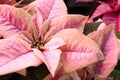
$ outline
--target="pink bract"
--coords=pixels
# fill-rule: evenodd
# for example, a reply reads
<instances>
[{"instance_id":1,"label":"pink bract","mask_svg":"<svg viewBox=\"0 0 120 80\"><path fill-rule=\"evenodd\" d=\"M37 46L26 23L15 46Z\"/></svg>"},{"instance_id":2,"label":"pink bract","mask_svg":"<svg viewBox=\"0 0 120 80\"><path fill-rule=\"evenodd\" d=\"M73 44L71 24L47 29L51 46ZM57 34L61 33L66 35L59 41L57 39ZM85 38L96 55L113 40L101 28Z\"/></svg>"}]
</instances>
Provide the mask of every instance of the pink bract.
<instances>
[{"instance_id":1,"label":"pink bract","mask_svg":"<svg viewBox=\"0 0 120 80\"><path fill-rule=\"evenodd\" d=\"M50 19L48 18L53 18L59 16L67 14L67 9L65 3L64 4L63 0L46 0L48 1L44 0L36 0L30 4L29 5L25 7L25 9L29 9L28 10L32 8L36 10L37 12L38 13L42 16L43 20Z\"/></svg>"},{"instance_id":2,"label":"pink bract","mask_svg":"<svg viewBox=\"0 0 120 80\"><path fill-rule=\"evenodd\" d=\"M60 31L61 30L68 28L74 28L78 29L82 32L83 32L84 26L88 19L88 17L81 15L74 15L66 14L68 15L64 15L59 17L54 17L56 18L46 20L43 24L41 28L41 32L43 33L40 34L42 38L43 36L45 41L46 40L52 37L51 35L53 35ZM57 21L57 25L56 23Z\"/></svg>"},{"instance_id":3,"label":"pink bract","mask_svg":"<svg viewBox=\"0 0 120 80\"><path fill-rule=\"evenodd\" d=\"M97 31L94 35L93 33L91 37L94 41L95 39L100 46L100 48L103 53L105 57L105 58L104 60L99 62L95 64L94 65L95 74L97 78L105 78L112 72L115 67L117 63L118 57L118 45L117 38L114 31L114 25L112 24L108 26L99 31Z\"/></svg>"},{"instance_id":4,"label":"pink bract","mask_svg":"<svg viewBox=\"0 0 120 80\"><path fill-rule=\"evenodd\" d=\"M34 25L32 23L31 16L27 13L24 10L20 9L7 5L0 5L0 35L2 38L0 40L1 45L0 50L1 56L0 54L1 60L0 65L1 63L0 70L1 71L0 75L8 74L9 73L16 72L30 66L38 66L42 61L33 53L31 49L31 45L30 45L35 37L34 35L37 34L33 31L35 31ZM26 34L28 35L23 36L22 33ZM23 18L19 17L21 16L25 17ZM29 32L24 32L24 31L28 31ZM22 52L21 50L22 48ZM32 60L34 61L31 61Z\"/></svg>"},{"instance_id":5,"label":"pink bract","mask_svg":"<svg viewBox=\"0 0 120 80\"><path fill-rule=\"evenodd\" d=\"M62 52L62 56L61 61L62 61L65 72L70 72L74 71L78 69L81 69L88 66L88 65L93 64L104 59L104 57L97 44L89 38L82 34L82 32L81 34L79 30L75 29L64 29L66 30L62 30L56 34L55 35L54 37L62 38L65 41L66 45L62 47L61 48Z\"/></svg>"},{"instance_id":6,"label":"pink bract","mask_svg":"<svg viewBox=\"0 0 120 80\"><path fill-rule=\"evenodd\" d=\"M63 0L48 0L50 1L46 0L48 1L44 0L38 0L34 1L30 4L29 5L24 7L25 10L29 12L33 12L32 15L33 13L33 18L32 16L34 24L36 27L39 33L41 33L41 27L43 23L45 20L54 18L60 16L68 14L67 13L67 9L65 3L64 4Z\"/></svg>"},{"instance_id":7,"label":"pink bract","mask_svg":"<svg viewBox=\"0 0 120 80\"><path fill-rule=\"evenodd\" d=\"M67 12L66 7L63 1L64 0L49 0L51 1L43 0L36 0L28 6L27 7L26 9L20 8L16 8L12 6L6 5L0 5L0 30L1 44L2 46L0 48L1 52L1 63L0 61L1 66L0 68L1 72L0 75L8 74L9 73L16 72L20 70L24 69L30 66L37 66L41 64L43 61L47 66L47 67L53 76L54 76L55 73L59 63L61 54L63 52L59 48L65 45L66 44L63 39L58 37L55 38L51 37L63 29L68 28L76 28L80 30L81 31L83 31L84 24L86 23L87 19L87 17L86 16L78 15L68 15ZM29 9L35 11L33 14L29 14ZM49 8L46 6L48 2L50 3ZM6 69L3 74L1 71L5 69ZM56 20L59 24L55 23ZM28 62L22 62L26 60ZM58 5L61 3L63 5ZM4 44L8 43L7 44L7 45ZM43 5L45 6L40 6ZM21 51L22 48L22 53ZM14 66L17 65L19 66ZM9 67L8 69L6 68ZM44 13L45 11L45 15ZM11 50L10 48L11 46Z\"/></svg>"},{"instance_id":8,"label":"pink bract","mask_svg":"<svg viewBox=\"0 0 120 80\"><path fill-rule=\"evenodd\" d=\"M35 35L39 33L36 32L36 28L34 27L34 23L33 25L31 18L32 19L30 15L22 9L13 7L14 6L4 5L0 5L0 19L1 31L4 35L3 36L5 37L9 35L13 35L10 33L14 33L14 34L20 31L26 31L30 33L34 38L36 38ZM6 27L7 25L7 29Z\"/></svg>"}]
</instances>

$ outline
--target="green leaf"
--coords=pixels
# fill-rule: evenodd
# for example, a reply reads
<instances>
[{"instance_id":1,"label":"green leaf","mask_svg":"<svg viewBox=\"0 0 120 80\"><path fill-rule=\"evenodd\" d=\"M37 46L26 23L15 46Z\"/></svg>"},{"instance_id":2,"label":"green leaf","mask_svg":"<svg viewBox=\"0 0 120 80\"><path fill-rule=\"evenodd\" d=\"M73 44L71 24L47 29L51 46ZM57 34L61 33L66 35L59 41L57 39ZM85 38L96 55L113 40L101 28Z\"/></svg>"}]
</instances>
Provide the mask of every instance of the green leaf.
<instances>
[{"instance_id":1,"label":"green leaf","mask_svg":"<svg viewBox=\"0 0 120 80\"><path fill-rule=\"evenodd\" d=\"M120 32L117 32L116 30L116 34L117 38L119 38L120 40Z\"/></svg>"},{"instance_id":2,"label":"green leaf","mask_svg":"<svg viewBox=\"0 0 120 80\"><path fill-rule=\"evenodd\" d=\"M47 76L49 73L49 72L45 64L41 64L41 65L37 67L34 69L34 73L38 79L39 80L43 80L43 78Z\"/></svg>"},{"instance_id":3,"label":"green leaf","mask_svg":"<svg viewBox=\"0 0 120 80\"><path fill-rule=\"evenodd\" d=\"M115 80L120 80L120 70L114 70L110 75L110 77L114 78L112 79Z\"/></svg>"},{"instance_id":4,"label":"green leaf","mask_svg":"<svg viewBox=\"0 0 120 80\"><path fill-rule=\"evenodd\" d=\"M7 74L9 75L0 76L0 80L9 80L9 78L13 75L11 74Z\"/></svg>"},{"instance_id":5,"label":"green leaf","mask_svg":"<svg viewBox=\"0 0 120 80\"><path fill-rule=\"evenodd\" d=\"M34 72L35 68L36 67L31 67L27 68L27 76L28 80L38 80L38 79L35 74ZM38 74L40 74L39 72Z\"/></svg>"},{"instance_id":6,"label":"green leaf","mask_svg":"<svg viewBox=\"0 0 120 80\"><path fill-rule=\"evenodd\" d=\"M85 24L84 32L82 32L86 35L92 32L97 30L98 26L102 23L100 22L91 22L93 23L89 23Z\"/></svg>"},{"instance_id":7,"label":"green leaf","mask_svg":"<svg viewBox=\"0 0 120 80\"><path fill-rule=\"evenodd\" d=\"M120 60L119 60L115 68L115 69L120 70Z\"/></svg>"},{"instance_id":8,"label":"green leaf","mask_svg":"<svg viewBox=\"0 0 120 80\"><path fill-rule=\"evenodd\" d=\"M16 73L13 73L11 77L8 79L6 80L28 80L26 77Z\"/></svg>"}]
</instances>

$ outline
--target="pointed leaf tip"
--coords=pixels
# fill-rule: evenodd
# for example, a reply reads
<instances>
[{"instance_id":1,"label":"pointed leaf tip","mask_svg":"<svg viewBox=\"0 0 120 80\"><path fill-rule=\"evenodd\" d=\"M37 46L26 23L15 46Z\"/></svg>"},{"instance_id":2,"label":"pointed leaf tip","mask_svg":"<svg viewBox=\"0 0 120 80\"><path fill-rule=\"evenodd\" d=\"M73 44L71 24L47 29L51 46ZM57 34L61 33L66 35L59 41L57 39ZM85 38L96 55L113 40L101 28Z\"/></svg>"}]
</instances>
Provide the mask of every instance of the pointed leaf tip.
<instances>
[{"instance_id":1,"label":"pointed leaf tip","mask_svg":"<svg viewBox=\"0 0 120 80\"><path fill-rule=\"evenodd\" d=\"M48 69L52 75L53 77L54 75L59 63L61 52L59 49L51 50L46 51L42 52L41 51L37 49L33 49L33 52L45 63Z\"/></svg>"},{"instance_id":2,"label":"pointed leaf tip","mask_svg":"<svg viewBox=\"0 0 120 80\"><path fill-rule=\"evenodd\" d=\"M112 72L116 65L118 60L118 45L117 38L115 34L114 29L115 27L114 26L116 25L113 24L109 25L100 31L102 31L101 35L102 33L101 41L102 42L97 44L100 44L101 51L102 51L105 57L105 59L103 61L99 62L94 65L94 69L97 77L100 78L105 78L106 77ZM99 34L99 31L98 32Z\"/></svg>"},{"instance_id":3,"label":"pointed leaf tip","mask_svg":"<svg viewBox=\"0 0 120 80\"><path fill-rule=\"evenodd\" d=\"M103 54L99 48L99 46L92 40L83 34L78 31L80 30L74 29L66 29L62 30L53 36L54 37L62 38L65 41L66 45L60 48L62 51L62 60L61 60L64 66L63 66L66 72L70 72L78 69L81 69L88 66L88 65L93 64L104 59L104 58Z\"/></svg>"},{"instance_id":4,"label":"pointed leaf tip","mask_svg":"<svg viewBox=\"0 0 120 80\"><path fill-rule=\"evenodd\" d=\"M40 13L43 18L43 20L45 20L49 18L53 18L59 16L67 14L67 9L65 4L63 0L37 0L33 2L29 5L28 6L29 9L31 6L36 9L37 12Z\"/></svg>"},{"instance_id":5,"label":"pointed leaf tip","mask_svg":"<svg viewBox=\"0 0 120 80\"><path fill-rule=\"evenodd\" d=\"M36 29L32 21L32 18L31 17L27 12L20 8L16 8L12 6L6 5L0 5L0 16L1 20L0 18L0 23L2 31L2 32L5 31L3 32L7 34L5 35L13 34L16 32L16 33L22 31L26 31L30 33L35 39L37 37L35 36L37 33ZM7 25L7 29L6 27Z\"/></svg>"},{"instance_id":6,"label":"pointed leaf tip","mask_svg":"<svg viewBox=\"0 0 120 80\"><path fill-rule=\"evenodd\" d=\"M57 17L56 17L52 19L50 19L44 22L41 28L41 36L44 37L45 40L50 38L55 34L61 30L68 28L75 28L80 30L80 32L83 32L84 26L88 19L88 17L87 16L79 15L74 15L66 14L68 15L64 15ZM57 21L57 26L56 24Z\"/></svg>"}]
</instances>

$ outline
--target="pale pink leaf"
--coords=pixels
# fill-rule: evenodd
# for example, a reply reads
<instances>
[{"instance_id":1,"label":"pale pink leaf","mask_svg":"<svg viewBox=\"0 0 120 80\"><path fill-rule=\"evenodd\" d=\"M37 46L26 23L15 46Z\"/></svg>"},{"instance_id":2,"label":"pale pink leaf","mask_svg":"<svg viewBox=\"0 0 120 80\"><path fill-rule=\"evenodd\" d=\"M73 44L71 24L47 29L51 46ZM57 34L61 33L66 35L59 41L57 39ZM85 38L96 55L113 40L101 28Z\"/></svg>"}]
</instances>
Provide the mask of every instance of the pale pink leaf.
<instances>
[{"instance_id":1,"label":"pale pink leaf","mask_svg":"<svg viewBox=\"0 0 120 80\"><path fill-rule=\"evenodd\" d=\"M101 23L98 28L97 31L104 29L106 26L106 24L105 23Z\"/></svg>"},{"instance_id":2,"label":"pale pink leaf","mask_svg":"<svg viewBox=\"0 0 120 80\"><path fill-rule=\"evenodd\" d=\"M16 36L8 38L4 39L1 39L0 42L0 75L8 74L9 73L16 72L30 66L36 66L40 64L42 62L41 59L40 59L33 53L31 49L31 45L26 42L27 41L22 40L20 36Z\"/></svg>"},{"instance_id":3,"label":"pale pink leaf","mask_svg":"<svg viewBox=\"0 0 120 80\"><path fill-rule=\"evenodd\" d=\"M91 53L83 52L85 53L79 52L74 52L70 51L72 52L63 52L64 55L65 53L65 59L63 59L63 63L65 67L64 68L66 72L71 72L78 69L81 69L89 65L93 64L98 61L99 61L98 57L100 56L96 53Z\"/></svg>"},{"instance_id":4,"label":"pale pink leaf","mask_svg":"<svg viewBox=\"0 0 120 80\"><path fill-rule=\"evenodd\" d=\"M82 32L83 32L84 26L88 19L88 17L87 16L79 15L73 15L67 14L69 15L66 15L58 17L51 19L48 20L43 23L41 30L41 34L40 35L45 38L43 39L46 40L46 39L51 37L56 33L63 29L70 28L76 28L80 30Z\"/></svg>"},{"instance_id":5,"label":"pale pink leaf","mask_svg":"<svg viewBox=\"0 0 120 80\"><path fill-rule=\"evenodd\" d=\"M67 9L65 4L63 0L37 0L33 2L28 6L27 7L28 9L32 7L32 8L37 9L37 12L41 14L43 18L43 20L45 20L49 18L53 18L59 16L67 14Z\"/></svg>"},{"instance_id":6,"label":"pale pink leaf","mask_svg":"<svg viewBox=\"0 0 120 80\"><path fill-rule=\"evenodd\" d=\"M33 49L34 53L45 63L48 69L52 75L53 77L54 75L59 63L61 52L59 49L52 50L48 50L47 52L47 50L43 52L41 52L41 51L37 49Z\"/></svg>"},{"instance_id":7,"label":"pale pink leaf","mask_svg":"<svg viewBox=\"0 0 120 80\"><path fill-rule=\"evenodd\" d=\"M30 49L30 44L29 44L21 39L19 38L21 37L9 37L11 38L1 39L0 42L0 54L1 52L0 59L0 64L1 66L7 63L15 58L19 57L19 56L23 55L29 51L30 51L31 47Z\"/></svg>"},{"instance_id":8,"label":"pale pink leaf","mask_svg":"<svg viewBox=\"0 0 120 80\"><path fill-rule=\"evenodd\" d=\"M14 33L14 35L19 33L19 31L15 26L11 25L9 21L8 21L3 17L0 15L0 35L4 37L5 38L12 36L13 36Z\"/></svg>"},{"instance_id":9,"label":"pale pink leaf","mask_svg":"<svg viewBox=\"0 0 120 80\"><path fill-rule=\"evenodd\" d=\"M103 19L99 19L95 22L101 22L97 29L97 31L101 30L106 27L106 24L101 20Z\"/></svg>"},{"instance_id":10,"label":"pale pink leaf","mask_svg":"<svg viewBox=\"0 0 120 80\"><path fill-rule=\"evenodd\" d=\"M38 12L36 13L32 16L32 19L35 26L37 29L38 33L40 33L42 24L43 24L43 19L40 13Z\"/></svg>"},{"instance_id":11,"label":"pale pink leaf","mask_svg":"<svg viewBox=\"0 0 120 80\"><path fill-rule=\"evenodd\" d=\"M61 38L53 38L45 44L44 47L48 49L49 50L53 50L58 48L66 44L65 43Z\"/></svg>"},{"instance_id":12,"label":"pale pink leaf","mask_svg":"<svg viewBox=\"0 0 120 80\"><path fill-rule=\"evenodd\" d=\"M103 78L107 77L113 70L115 67L117 63L118 57L118 44L116 36L114 30L114 25L112 24L108 26L107 27L100 31L100 34L99 31L96 33L97 38L100 38L97 40L101 39L101 42L97 44L101 45L100 46L100 48L103 53L105 57L105 59L104 60L99 62L94 65L94 69L95 71L96 77ZM95 38L94 36L93 41Z\"/></svg>"},{"instance_id":13,"label":"pale pink leaf","mask_svg":"<svg viewBox=\"0 0 120 80\"><path fill-rule=\"evenodd\" d=\"M107 12L112 11L112 10L108 4L104 3L102 3L102 4L98 6L93 14L89 19L89 21L93 21L93 19Z\"/></svg>"},{"instance_id":14,"label":"pale pink leaf","mask_svg":"<svg viewBox=\"0 0 120 80\"><path fill-rule=\"evenodd\" d=\"M33 52L29 52L25 54L14 59L9 62L8 62L5 64L0 66L0 75L4 75L10 73L16 72L31 66L37 66L41 64L42 62Z\"/></svg>"},{"instance_id":15,"label":"pale pink leaf","mask_svg":"<svg viewBox=\"0 0 120 80\"><path fill-rule=\"evenodd\" d=\"M70 72L78 69L81 69L88 66L89 65L97 62L103 60L103 58L104 58L102 53L101 50L100 50L98 45L92 40L80 32L78 31L80 30L74 29L64 29L66 30L62 30L53 36L53 37L58 38L62 38L65 42L67 44L60 48L62 51L62 60L64 67L64 68L66 72Z\"/></svg>"},{"instance_id":16,"label":"pale pink leaf","mask_svg":"<svg viewBox=\"0 0 120 80\"><path fill-rule=\"evenodd\" d=\"M12 6L6 5L0 5L0 24L2 28L2 29L4 32L7 31L9 35L10 32L13 33L17 32L17 30L21 31L25 31L29 32L32 36L36 38L36 34L38 34L35 27L34 26L33 22L32 21L31 17L27 12L20 8L16 8ZM7 25L7 27L9 28L5 29Z\"/></svg>"},{"instance_id":17,"label":"pale pink leaf","mask_svg":"<svg viewBox=\"0 0 120 80\"><path fill-rule=\"evenodd\" d=\"M107 34L108 33L114 29L112 25L114 24L112 24L107 26L101 25L103 26L100 25L97 30L98 31L95 31L91 33L90 32L87 36L96 42L97 42L98 45L101 45L103 35Z\"/></svg>"}]
</instances>

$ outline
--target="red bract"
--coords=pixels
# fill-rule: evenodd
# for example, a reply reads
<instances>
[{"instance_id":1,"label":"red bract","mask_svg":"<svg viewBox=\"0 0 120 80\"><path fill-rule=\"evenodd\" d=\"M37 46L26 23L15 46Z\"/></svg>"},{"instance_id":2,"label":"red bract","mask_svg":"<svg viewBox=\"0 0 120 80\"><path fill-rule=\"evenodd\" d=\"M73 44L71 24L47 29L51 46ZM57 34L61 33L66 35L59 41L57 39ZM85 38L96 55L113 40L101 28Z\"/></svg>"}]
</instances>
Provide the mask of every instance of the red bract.
<instances>
[{"instance_id":1,"label":"red bract","mask_svg":"<svg viewBox=\"0 0 120 80\"><path fill-rule=\"evenodd\" d=\"M7 4L11 5L15 4L16 0L0 0L0 4Z\"/></svg>"},{"instance_id":2,"label":"red bract","mask_svg":"<svg viewBox=\"0 0 120 80\"><path fill-rule=\"evenodd\" d=\"M108 24L113 23L117 24L116 25L116 31L120 32L120 26L119 21L120 23L120 18L118 17L120 17L119 13L120 7L120 1L118 0L107 0L109 1L106 0L106 2L99 2L101 3L96 9L92 16L91 16L89 20L91 21L92 20L96 17L101 16L99 15L103 15L102 19L104 23L105 22L108 26Z\"/></svg>"}]
</instances>

